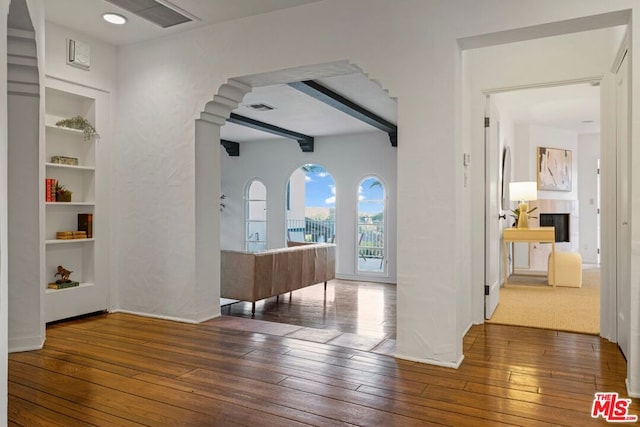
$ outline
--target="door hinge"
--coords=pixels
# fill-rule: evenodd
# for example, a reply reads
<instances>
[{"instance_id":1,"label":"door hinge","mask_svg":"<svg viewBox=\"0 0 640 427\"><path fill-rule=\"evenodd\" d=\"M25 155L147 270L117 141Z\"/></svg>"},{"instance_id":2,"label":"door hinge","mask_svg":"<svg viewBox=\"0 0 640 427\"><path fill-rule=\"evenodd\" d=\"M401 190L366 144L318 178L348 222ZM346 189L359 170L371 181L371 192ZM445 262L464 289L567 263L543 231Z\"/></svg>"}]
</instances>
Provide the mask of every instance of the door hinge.
<instances>
[{"instance_id":1,"label":"door hinge","mask_svg":"<svg viewBox=\"0 0 640 427\"><path fill-rule=\"evenodd\" d=\"M600 254L600 248L597 249L597 254Z\"/></svg>"},{"instance_id":2,"label":"door hinge","mask_svg":"<svg viewBox=\"0 0 640 427\"><path fill-rule=\"evenodd\" d=\"M601 213L599 207L597 210L597 214L600 214Z\"/></svg>"},{"instance_id":3,"label":"door hinge","mask_svg":"<svg viewBox=\"0 0 640 427\"><path fill-rule=\"evenodd\" d=\"M486 128L490 127L490 119L489 117L485 117L484 120L484 127Z\"/></svg>"},{"instance_id":4,"label":"door hinge","mask_svg":"<svg viewBox=\"0 0 640 427\"><path fill-rule=\"evenodd\" d=\"M489 285L485 285L484 290L484 295L486 296L490 295L490 287Z\"/></svg>"}]
</instances>

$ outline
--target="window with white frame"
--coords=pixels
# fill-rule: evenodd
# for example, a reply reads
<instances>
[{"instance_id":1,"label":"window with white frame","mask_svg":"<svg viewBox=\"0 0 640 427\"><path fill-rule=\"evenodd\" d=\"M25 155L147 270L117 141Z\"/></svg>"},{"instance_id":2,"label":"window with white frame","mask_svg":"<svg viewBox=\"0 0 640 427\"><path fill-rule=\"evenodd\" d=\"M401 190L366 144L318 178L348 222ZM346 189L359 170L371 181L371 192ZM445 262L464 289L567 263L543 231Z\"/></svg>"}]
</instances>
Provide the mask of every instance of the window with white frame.
<instances>
[{"instance_id":1,"label":"window with white frame","mask_svg":"<svg viewBox=\"0 0 640 427\"><path fill-rule=\"evenodd\" d=\"M369 176L362 180L358 188L358 206L357 229L358 229L356 247L357 255L357 269L359 273L384 273L386 268L385 251L385 190L384 185L378 177L374 176Z\"/></svg>"},{"instance_id":2,"label":"window with white frame","mask_svg":"<svg viewBox=\"0 0 640 427\"><path fill-rule=\"evenodd\" d=\"M265 185L260 180L253 180L247 186L245 197L245 251L261 251L267 249L267 193Z\"/></svg>"}]
</instances>

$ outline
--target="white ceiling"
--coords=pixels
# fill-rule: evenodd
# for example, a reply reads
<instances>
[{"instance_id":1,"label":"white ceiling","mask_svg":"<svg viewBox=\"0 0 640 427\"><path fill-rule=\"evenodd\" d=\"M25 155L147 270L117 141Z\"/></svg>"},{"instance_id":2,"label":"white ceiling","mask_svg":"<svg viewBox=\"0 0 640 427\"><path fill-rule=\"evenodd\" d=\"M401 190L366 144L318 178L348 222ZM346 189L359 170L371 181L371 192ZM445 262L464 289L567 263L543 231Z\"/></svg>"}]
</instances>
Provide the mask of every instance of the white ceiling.
<instances>
[{"instance_id":1,"label":"white ceiling","mask_svg":"<svg viewBox=\"0 0 640 427\"><path fill-rule=\"evenodd\" d=\"M500 111L504 111L516 124L526 124L539 125L556 128L575 131L579 134L600 133L600 87L587 83L580 84L519 90L510 92L500 93L493 96Z\"/></svg>"},{"instance_id":2,"label":"white ceiling","mask_svg":"<svg viewBox=\"0 0 640 427\"><path fill-rule=\"evenodd\" d=\"M102 0L45 0L46 20L115 45L124 45L161 37L194 28L315 2L321 0L169 0L157 0L168 6L174 5L201 20L164 29ZM284 84L261 85L261 76L248 76L249 82L254 88L245 98L235 113L315 137L371 131L375 129ZM507 111L516 123L527 123L574 130L580 133L599 133L600 123L599 87L585 84L559 87L530 89L493 95L501 110ZM376 83L357 70L340 75L314 79L325 86L375 113L390 122L397 123L397 103ZM221 130L222 138L240 142L281 138L228 122ZM125 26L114 26L102 21L102 13L115 11L124 15L130 20ZM276 108L272 111L260 112L249 109L246 104L264 103ZM267 81L274 76L267 75Z\"/></svg>"},{"instance_id":3,"label":"white ceiling","mask_svg":"<svg viewBox=\"0 0 640 427\"><path fill-rule=\"evenodd\" d=\"M143 19L104 0L44 0L46 19L54 23L91 36L115 45L124 45L161 37L203 26L260 14L310 3L321 0L156 0L169 7L176 6L199 20L164 29ZM123 26L114 26L103 21L102 15L108 12L116 12L128 18L128 23Z\"/></svg>"},{"instance_id":4,"label":"white ceiling","mask_svg":"<svg viewBox=\"0 0 640 427\"><path fill-rule=\"evenodd\" d=\"M356 119L285 84L277 84L268 86L257 87L245 96L241 105L234 112L240 115L314 137L375 131L375 128ZM390 98L384 90L361 73L353 73L347 75L318 79L316 81L368 109L389 122L396 123L396 101ZM264 133L231 123L226 123L221 130L221 138L239 142L282 138ZM266 104L275 108L270 111L256 111L246 106L259 103Z\"/></svg>"}]
</instances>

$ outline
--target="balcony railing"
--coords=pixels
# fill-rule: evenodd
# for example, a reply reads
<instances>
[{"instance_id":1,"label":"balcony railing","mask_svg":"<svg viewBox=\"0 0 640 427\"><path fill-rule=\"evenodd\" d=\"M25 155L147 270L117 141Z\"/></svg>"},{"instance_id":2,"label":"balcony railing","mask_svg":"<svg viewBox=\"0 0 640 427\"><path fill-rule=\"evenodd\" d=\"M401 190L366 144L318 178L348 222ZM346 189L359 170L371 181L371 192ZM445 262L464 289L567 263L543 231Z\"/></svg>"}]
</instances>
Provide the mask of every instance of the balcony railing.
<instances>
[{"instance_id":1,"label":"balcony railing","mask_svg":"<svg viewBox=\"0 0 640 427\"><path fill-rule=\"evenodd\" d=\"M335 221L331 220L318 220L307 218L303 220L287 220L287 240L291 241L308 242L324 242L335 243Z\"/></svg>"},{"instance_id":2,"label":"balcony railing","mask_svg":"<svg viewBox=\"0 0 640 427\"><path fill-rule=\"evenodd\" d=\"M384 244L384 224L381 222L368 222L358 224L358 242L357 246L358 260L358 271L367 272L384 272L384 266L385 255ZM301 242L324 242L335 243L336 229L334 220L317 220L308 218L304 220L287 220L287 240Z\"/></svg>"}]
</instances>

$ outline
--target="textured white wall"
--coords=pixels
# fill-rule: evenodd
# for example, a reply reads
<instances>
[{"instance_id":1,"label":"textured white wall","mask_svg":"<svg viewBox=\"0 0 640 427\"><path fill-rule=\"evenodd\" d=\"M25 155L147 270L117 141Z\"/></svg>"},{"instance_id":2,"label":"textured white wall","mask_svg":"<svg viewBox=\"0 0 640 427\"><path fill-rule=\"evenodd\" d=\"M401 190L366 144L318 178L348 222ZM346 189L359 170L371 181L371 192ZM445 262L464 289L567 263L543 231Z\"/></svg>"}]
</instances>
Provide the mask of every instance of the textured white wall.
<instances>
[{"instance_id":1,"label":"textured white wall","mask_svg":"<svg viewBox=\"0 0 640 427\"><path fill-rule=\"evenodd\" d=\"M356 274L356 246L357 236L356 221L358 185L365 176L378 175L384 184L387 195L387 241L389 275L375 279L395 284L396 221L396 200L397 149L392 147L386 133L372 132L370 133L316 138L314 153L303 153L295 141L287 140L269 140L241 144L241 156L229 157L223 149L222 160L222 191L229 195L226 208L222 214L223 241L227 249L242 250L244 223L243 192L248 180L258 178L267 186L268 198L268 225L269 247L276 248L285 246L285 210L286 184L292 173L305 163L321 164L332 176L336 184L337 276L344 278L365 278Z\"/></svg>"},{"instance_id":2,"label":"textured white wall","mask_svg":"<svg viewBox=\"0 0 640 427\"><path fill-rule=\"evenodd\" d=\"M578 194L579 206L580 252L584 263L597 263L597 237L598 230L597 225L597 161L600 157L600 134L584 134L578 136L578 173L579 185Z\"/></svg>"},{"instance_id":3,"label":"textured white wall","mask_svg":"<svg viewBox=\"0 0 640 427\"><path fill-rule=\"evenodd\" d=\"M113 93L117 85L117 50L115 46L46 21L45 25L46 43L46 75L65 79L75 83L82 84ZM91 70L86 70L71 66L66 63L67 52L66 47L67 39L72 39L83 42L89 45L91 49Z\"/></svg>"},{"instance_id":4,"label":"textured white wall","mask_svg":"<svg viewBox=\"0 0 640 427\"><path fill-rule=\"evenodd\" d=\"M7 210L7 169L8 164L7 149L7 46L7 19L9 4L9 0L0 0L0 425L7 425L7 391L8 377L7 373L8 345L8 306L7 302L8 296L8 259L7 255L8 245L7 233L8 229Z\"/></svg>"},{"instance_id":5,"label":"textured white wall","mask_svg":"<svg viewBox=\"0 0 640 427\"><path fill-rule=\"evenodd\" d=\"M226 79L262 72L347 59L361 67L398 98L399 145L398 152L398 315L397 352L403 357L455 366L462 358L462 334L472 319L459 302L474 292L473 319L480 319L481 290L470 271L472 239L481 229L468 219L473 209L460 209L475 190L462 190L462 150L474 150L470 142L460 142L466 126L461 123L460 62L456 41L462 37L508 30L626 8L639 8L634 0L599 1L545 0L524 3L504 0L439 2L409 1L399 3L382 0L328 1L235 21L121 49L119 60L120 91L117 152L121 155L114 169L121 203L119 213L121 305L134 301L149 313L162 312L183 316L185 303L181 295L183 287L193 287L193 275L184 270L193 258L194 228L193 120ZM512 85L536 79L534 72L557 79L574 78L583 59L570 58L554 48L545 54L557 54L549 61L533 61L530 54L481 60L488 72L511 76ZM634 101L640 102L640 92L635 88ZM640 242L640 231L635 231L634 242ZM513 59L522 66L508 64Z\"/></svg>"}]
</instances>

